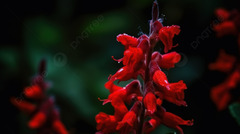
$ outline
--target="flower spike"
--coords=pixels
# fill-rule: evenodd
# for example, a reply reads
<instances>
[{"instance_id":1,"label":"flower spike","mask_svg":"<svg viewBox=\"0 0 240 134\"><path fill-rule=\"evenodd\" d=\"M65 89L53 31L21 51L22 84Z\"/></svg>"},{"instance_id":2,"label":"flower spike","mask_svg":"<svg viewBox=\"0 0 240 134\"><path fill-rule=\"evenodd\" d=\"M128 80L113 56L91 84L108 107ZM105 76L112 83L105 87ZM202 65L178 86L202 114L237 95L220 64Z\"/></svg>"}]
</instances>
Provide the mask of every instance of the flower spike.
<instances>
[{"instance_id":1,"label":"flower spike","mask_svg":"<svg viewBox=\"0 0 240 134\"><path fill-rule=\"evenodd\" d=\"M47 87L50 86L44 80L45 75L46 71L46 62L47 61L43 60L40 62L38 75L34 77L32 81L32 85L24 89L24 96L20 99L12 97L10 100L13 105L14 105L22 111L26 113L30 117L30 121L28 123L29 128L32 129L36 130L40 134L45 133L64 134L68 134L68 131L60 120L59 113L55 107L54 100L46 94ZM29 102L25 100L25 96L28 99L30 99L33 103Z\"/></svg>"},{"instance_id":2,"label":"flower spike","mask_svg":"<svg viewBox=\"0 0 240 134\"><path fill-rule=\"evenodd\" d=\"M187 106L187 104L184 100L185 97L184 92L187 88L186 84L181 80L174 83L170 83L162 68L167 69L173 68L181 59L181 55L176 52L167 52L178 45L173 46L173 36L180 34L180 27L176 25L170 26L163 26L159 19L159 11L157 1L155 0L152 7L152 19L150 22L150 31L149 35L143 34L137 38L124 33L117 36L117 41L121 43L124 47L123 58L117 60L112 56L113 60L123 63L123 67L119 69L116 73L110 76L104 86L110 93L107 99L99 100L103 101L103 105L110 102L114 110L114 114L111 115L101 112L95 116L95 118L97 125L97 130L96 134L107 134L117 132L123 134L127 134L132 133L136 134L149 133L155 130L160 124L164 124L169 127L174 128L182 134L183 132L179 125L185 125L189 126L193 125L193 121L188 120L184 120L178 116L168 112L162 107L163 101L168 101L179 106ZM155 46L160 40L163 44L165 54L155 51L153 51ZM124 87L121 87L116 84L122 81L130 81L128 80L133 80ZM139 76L142 80L142 82L138 81Z\"/></svg>"}]
</instances>

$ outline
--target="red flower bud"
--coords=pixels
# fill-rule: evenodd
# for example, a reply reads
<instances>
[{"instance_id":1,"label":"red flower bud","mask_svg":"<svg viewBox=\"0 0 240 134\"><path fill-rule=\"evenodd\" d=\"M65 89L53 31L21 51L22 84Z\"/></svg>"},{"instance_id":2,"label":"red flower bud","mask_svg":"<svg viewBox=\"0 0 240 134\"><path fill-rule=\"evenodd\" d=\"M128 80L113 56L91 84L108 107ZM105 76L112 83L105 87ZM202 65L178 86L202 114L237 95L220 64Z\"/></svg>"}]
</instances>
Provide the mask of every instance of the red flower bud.
<instances>
[{"instance_id":1,"label":"red flower bud","mask_svg":"<svg viewBox=\"0 0 240 134\"><path fill-rule=\"evenodd\" d=\"M144 98L144 104L147 110L150 114L152 114L156 112L156 97L152 92L148 92Z\"/></svg>"},{"instance_id":2,"label":"red flower bud","mask_svg":"<svg viewBox=\"0 0 240 134\"><path fill-rule=\"evenodd\" d=\"M28 125L29 125L30 128L35 129L39 128L40 127L45 123L47 118L46 119L46 114L42 112L38 112L38 113L34 115L32 119L30 120Z\"/></svg>"}]
</instances>

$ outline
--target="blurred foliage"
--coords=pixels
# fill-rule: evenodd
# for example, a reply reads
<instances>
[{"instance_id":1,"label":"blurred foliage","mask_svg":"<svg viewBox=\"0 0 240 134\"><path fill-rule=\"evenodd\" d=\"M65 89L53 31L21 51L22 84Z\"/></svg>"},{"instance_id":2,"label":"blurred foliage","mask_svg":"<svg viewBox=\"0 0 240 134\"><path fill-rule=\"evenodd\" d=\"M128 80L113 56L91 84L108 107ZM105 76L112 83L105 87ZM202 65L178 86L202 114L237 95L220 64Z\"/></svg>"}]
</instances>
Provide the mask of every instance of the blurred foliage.
<instances>
[{"instance_id":1,"label":"blurred foliage","mask_svg":"<svg viewBox=\"0 0 240 134\"><path fill-rule=\"evenodd\" d=\"M238 102L234 102L236 103L231 104L229 107L230 112L235 119L239 126L240 124L240 103Z\"/></svg>"}]
</instances>

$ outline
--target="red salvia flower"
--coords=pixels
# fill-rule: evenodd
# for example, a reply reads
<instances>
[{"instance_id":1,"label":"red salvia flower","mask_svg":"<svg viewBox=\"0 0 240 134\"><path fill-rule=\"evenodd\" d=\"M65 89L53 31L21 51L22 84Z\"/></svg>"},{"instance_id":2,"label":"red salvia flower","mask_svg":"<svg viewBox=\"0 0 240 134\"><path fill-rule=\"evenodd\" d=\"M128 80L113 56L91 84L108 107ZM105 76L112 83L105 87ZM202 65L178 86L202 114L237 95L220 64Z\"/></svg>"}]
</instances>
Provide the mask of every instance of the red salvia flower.
<instances>
[{"instance_id":1,"label":"red salvia flower","mask_svg":"<svg viewBox=\"0 0 240 134\"><path fill-rule=\"evenodd\" d=\"M235 56L227 54L224 50L220 50L218 59L213 63L209 64L209 69L218 71L223 72L228 74L228 76L224 82L220 84L215 86L211 89L210 96L214 103L215 103L218 110L222 110L226 109L228 105L232 100L232 96L230 92L230 91L235 89L237 85L240 81L240 70L239 55ZM227 35L233 35L237 37L238 44L239 50L240 52L240 14L237 10L229 11L228 11L224 9L217 9L215 12L216 16L221 19L220 23L213 26L214 31L215 29L216 35L217 37L221 37Z\"/></svg>"},{"instance_id":2,"label":"red salvia flower","mask_svg":"<svg viewBox=\"0 0 240 134\"><path fill-rule=\"evenodd\" d=\"M31 99L33 103L23 100L26 98L11 98L11 100L12 104L19 108L22 111L29 115L31 119L28 123L29 128L34 129L36 129L38 134L68 134L67 130L63 124L60 120L59 113L55 107L54 104L54 100L50 97L47 96L45 91L46 91L49 86L44 80L44 78L45 68L46 64L44 60L40 63L39 72L39 74L33 78L32 83L32 85L24 89L24 96L29 99Z\"/></svg>"},{"instance_id":3,"label":"red salvia flower","mask_svg":"<svg viewBox=\"0 0 240 134\"><path fill-rule=\"evenodd\" d=\"M109 115L105 113L101 112L95 116L97 127L97 134L105 134L117 132L124 134L135 133L139 134L152 132L158 126L162 124L177 130L182 134L183 132L179 125L185 125L189 126L193 125L193 120L184 120L178 116L168 112L162 107L162 102L165 100L180 106L188 106L184 100L184 92L187 88L185 83L181 80L175 83L170 83L165 74L161 69L169 69L174 67L181 59L181 55L176 52L167 52L178 45L173 45L173 38L180 33L180 27L176 25L170 26L163 26L158 17L158 8L156 0L153 5L152 14L152 19L150 22L150 32L149 36L144 34L137 38L124 33L117 36L117 41L121 43L124 47L123 59L113 59L119 63L122 62L123 66L114 74L109 76L108 82L105 83L105 88L109 90L110 94L107 99L98 100L103 101L103 105L110 102L114 109L114 115ZM154 47L159 41L163 42L165 55L157 51L153 52ZM135 79L124 87L117 86L115 81L126 81L131 79ZM143 80L144 86L142 86L139 80L136 79L140 76Z\"/></svg>"}]
</instances>

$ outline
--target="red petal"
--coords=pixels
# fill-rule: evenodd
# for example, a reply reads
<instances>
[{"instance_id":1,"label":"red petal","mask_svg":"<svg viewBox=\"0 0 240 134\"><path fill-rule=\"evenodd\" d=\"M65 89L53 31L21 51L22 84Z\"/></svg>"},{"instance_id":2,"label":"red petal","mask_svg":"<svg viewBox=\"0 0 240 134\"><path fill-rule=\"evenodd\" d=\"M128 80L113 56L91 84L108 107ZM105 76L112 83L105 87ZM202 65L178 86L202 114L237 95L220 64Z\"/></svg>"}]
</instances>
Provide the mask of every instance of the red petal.
<instances>
[{"instance_id":1,"label":"red petal","mask_svg":"<svg viewBox=\"0 0 240 134\"><path fill-rule=\"evenodd\" d=\"M217 60L216 61L216 62L210 64L209 67L210 70L216 70L224 72L228 72L232 70L230 69L232 69L235 62L236 62L236 58L233 56L226 54L224 50L221 50L219 54L219 56Z\"/></svg>"},{"instance_id":2,"label":"red petal","mask_svg":"<svg viewBox=\"0 0 240 134\"><path fill-rule=\"evenodd\" d=\"M173 26L167 26L160 29L159 34L159 38L163 43L165 47L164 50L165 54L166 53L173 48L173 39L174 35L178 35L180 32L180 27L176 25L171 25Z\"/></svg>"},{"instance_id":3,"label":"red petal","mask_svg":"<svg viewBox=\"0 0 240 134\"><path fill-rule=\"evenodd\" d=\"M123 65L127 65L131 67L130 68L134 69L135 65L141 61L142 59L143 61L143 53L141 49L140 48L136 48L130 47L129 49L124 51L123 64Z\"/></svg>"},{"instance_id":4,"label":"red petal","mask_svg":"<svg viewBox=\"0 0 240 134\"><path fill-rule=\"evenodd\" d=\"M39 99L43 97L43 93L41 89L38 85L34 85L29 87L28 87L24 89L24 93L26 97L33 99Z\"/></svg>"},{"instance_id":5,"label":"red petal","mask_svg":"<svg viewBox=\"0 0 240 134\"><path fill-rule=\"evenodd\" d=\"M216 36L221 37L225 35L233 35L237 34L237 29L233 21L225 21L219 24L215 25L214 25L213 29L214 29L215 32L216 30Z\"/></svg>"},{"instance_id":6,"label":"red petal","mask_svg":"<svg viewBox=\"0 0 240 134\"><path fill-rule=\"evenodd\" d=\"M112 97L112 102L111 103L114 108L115 112L114 115L116 118L117 119L122 119L124 115L128 112L128 110L124 102L123 103L123 98L119 96L120 97L117 96L113 98Z\"/></svg>"},{"instance_id":7,"label":"red petal","mask_svg":"<svg viewBox=\"0 0 240 134\"><path fill-rule=\"evenodd\" d=\"M161 86L166 87L169 83L165 74L165 73L160 70L159 70L155 71L155 72L153 76L153 81L157 84Z\"/></svg>"},{"instance_id":8,"label":"red petal","mask_svg":"<svg viewBox=\"0 0 240 134\"><path fill-rule=\"evenodd\" d=\"M238 71L233 72L230 76L229 76L225 82L216 86L211 89L211 98L216 105L218 109L218 110L222 111L221 110L227 109L226 108L231 100L232 97L230 93L228 92L231 90L236 88L236 86L240 79L240 75Z\"/></svg>"},{"instance_id":9,"label":"red petal","mask_svg":"<svg viewBox=\"0 0 240 134\"><path fill-rule=\"evenodd\" d=\"M127 113L126 114L123 118L122 121L118 122L117 128L116 129L118 130L124 127L125 126L126 128L126 124L127 125L131 127L133 127L135 122L136 122L137 116L136 118L136 114L132 111L131 111Z\"/></svg>"},{"instance_id":10,"label":"red petal","mask_svg":"<svg viewBox=\"0 0 240 134\"><path fill-rule=\"evenodd\" d=\"M120 68L111 78L112 81L119 80L118 82L130 80L128 79L136 79L139 74L141 74L141 70L134 70L128 66L123 66L125 67ZM142 66L137 66L140 67Z\"/></svg>"},{"instance_id":11,"label":"red petal","mask_svg":"<svg viewBox=\"0 0 240 134\"><path fill-rule=\"evenodd\" d=\"M68 134L68 133L63 123L59 120L55 120L53 123L53 128L55 131L56 132L58 133L56 134Z\"/></svg>"},{"instance_id":12,"label":"red petal","mask_svg":"<svg viewBox=\"0 0 240 134\"><path fill-rule=\"evenodd\" d=\"M159 98L157 98L156 103L159 107L160 106L162 105L162 100Z\"/></svg>"},{"instance_id":13,"label":"red petal","mask_svg":"<svg viewBox=\"0 0 240 134\"><path fill-rule=\"evenodd\" d=\"M22 111L28 114L31 114L36 108L36 106L35 105L23 100L19 100L16 98L11 98L11 100L12 104L13 104L17 107Z\"/></svg>"},{"instance_id":14,"label":"red petal","mask_svg":"<svg viewBox=\"0 0 240 134\"><path fill-rule=\"evenodd\" d=\"M221 21L223 21L229 18L230 14L227 10L220 8L216 10L215 11L215 15L221 19Z\"/></svg>"},{"instance_id":15,"label":"red petal","mask_svg":"<svg viewBox=\"0 0 240 134\"><path fill-rule=\"evenodd\" d=\"M97 124L97 130L103 133L111 133L116 131L117 122L114 116L105 114L106 113L101 112L100 113L96 115L95 119Z\"/></svg>"},{"instance_id":16,"label":"red petal","mask_svg":"<svg viewBox=\"0 0 240 134\"><path fill-rule=\"evenodd\" d=\"M147 110L150 114L152 114L156 112L156 97L152 92L148 92L144 98L144 104Z\"/></svg>"},{"instance_id":17,"label":"red petal","mask_svg":"<svg viewBox=\"0 0 240 134\"><path fill-rule=\"evenodd\" d=\"M183 134L183 132L181 128L180 129L179 125L183 125L192 126L193 124L193 120L184 120L180 117L176 115L169 112L166 112L164 115L163 119L162 120L163 124L171 128L175 128L176 129L182 134Z\"/></svg>"},{"instance_id":18,"label":"red petal","mask_svg":"<svg viewBox=\"0 0 240 134\"><path fill-rule=\"evenodd\" d=\"M165 90L164 93L164 99L179 106L187 106L186 102L184 100L184 90L187 89L186 85L182 80L176 83L172 83L168 85L170 86L168 86L170 90Z\"/></svg>"},{"instance_id":19,"label":"red petal","mask_svg":"<svg viewBox=\"0 0 240 134\"><path fill-rule=\"evenodd\" d=\"M100 101L104 101L103 104L104 105L109 102L112 102L112 100L118 97L122 99L122 101L126 99L126 91L123 87L122 89L116 91L112 93L108 96L108 99L102 100Z\"/></svg>"},{"instance_id":20,"label":"red petal","mask_svg":"<svg viewBox=\"0 0 240 134\"><path fill-rule=\"evenodd\" d=\"M104 87L110 91L110 93L113 93L114 92L122 89L122 87L118 86L113 83L113 80L108 80L110 81L106 82L104 86L106 86Z\"/></svg>"},{"instance_id":21,"label":"red petal","mask_svg":"<svg viewBox=\"0 0 240 134\"><path fill-rule=\"evenodd\" d=\"M123 45L124 45L126 49L130 46L132 47L136 47L138 45L138 41L137 38L134 37L124 33L125 34L119 34L117 37L117 41L119 42Z\"/></svg>"},{"instance_id":22,"label":"red petal","mask_svg":"<svg viewBox=\"0 0 240 134\"><path fill-rule=\"evenodd\" d=\"M158 62L161 69L162 68L169 69L175 67L173 66L181 60L181 55L176 52L172 52L162 55L162 57L161 61Z\"/></svg>"},{"instance_id":23,"label":"red petal","mask_svg":"<svg viewBox=\"0 0 240 134\"><path fill-rule=\"evenodd\" d=\"M35 129L36 129L42 126L46 121L46 117L45 113L41 112L38 112L38 114L37 112L29 122L29 124L28 124L30 128Z\"/></svg>"},{"instance_id":24,"label":"red petal","mask_svg":"<svg viewBox=\"0 0 240 134\"><path fill-rule=\"evenodd\" d=\"M169 86L170 90L176 92L180 92L186 89L187 89L187 87L185 83L184 84L183 80L179 80L181 81L174 83L170 83Z\"/></svg>"}]
</instances>

